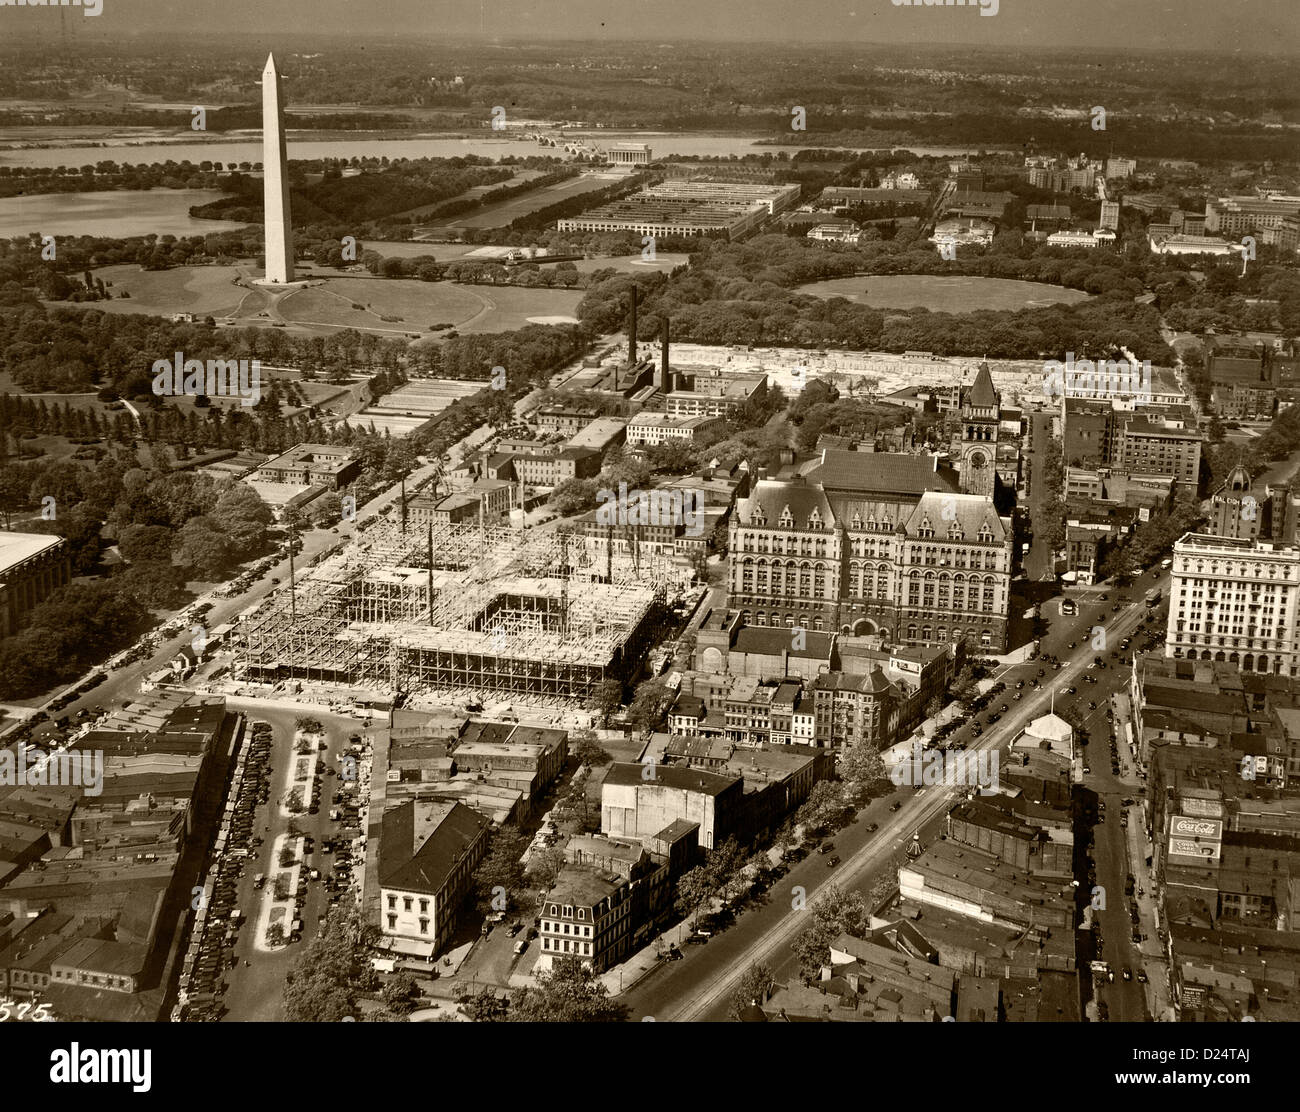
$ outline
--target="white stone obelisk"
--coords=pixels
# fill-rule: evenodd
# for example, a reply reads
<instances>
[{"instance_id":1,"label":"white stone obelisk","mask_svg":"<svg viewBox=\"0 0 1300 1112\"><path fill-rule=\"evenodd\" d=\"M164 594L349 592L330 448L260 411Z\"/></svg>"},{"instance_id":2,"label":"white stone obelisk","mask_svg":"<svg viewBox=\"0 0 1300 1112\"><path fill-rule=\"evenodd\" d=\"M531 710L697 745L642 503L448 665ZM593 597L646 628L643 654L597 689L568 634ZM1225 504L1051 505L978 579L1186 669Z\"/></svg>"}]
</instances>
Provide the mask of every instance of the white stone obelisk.
<instances>
[{"instance_id":1,"label":"white stone obelisk","mask_svg":"<svg viewBox=\"0 0 1300 1112\"><path fill-rule=\"evenodd\" d=\"M293 236L290 207L290 197L280 78L273 54L269 54L262 76L263 111L264 236L265 250L265 282L275 284L291 283L294 278Z\"/></svg>"}]
</instances>

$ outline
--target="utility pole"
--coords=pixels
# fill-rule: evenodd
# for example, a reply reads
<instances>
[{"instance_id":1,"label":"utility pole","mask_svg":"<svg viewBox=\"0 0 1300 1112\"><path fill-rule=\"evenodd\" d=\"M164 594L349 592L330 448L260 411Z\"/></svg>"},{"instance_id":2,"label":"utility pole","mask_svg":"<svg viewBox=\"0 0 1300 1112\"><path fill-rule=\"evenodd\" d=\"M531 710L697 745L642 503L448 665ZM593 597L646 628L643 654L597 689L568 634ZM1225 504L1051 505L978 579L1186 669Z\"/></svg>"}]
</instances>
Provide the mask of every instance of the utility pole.
<instances>
[{"instance_id":1,"label":"utility pole","mask_svg":"<svg viewBox=\"0 0 1300 1112\"><path fill-rule=\"evenodd\" d=\"M291 618L296 624L296 604L294 550L296 538L296 533L292 522L290 528L289 553L289 580L291 607Z\"/></svg>"}]
</instances>

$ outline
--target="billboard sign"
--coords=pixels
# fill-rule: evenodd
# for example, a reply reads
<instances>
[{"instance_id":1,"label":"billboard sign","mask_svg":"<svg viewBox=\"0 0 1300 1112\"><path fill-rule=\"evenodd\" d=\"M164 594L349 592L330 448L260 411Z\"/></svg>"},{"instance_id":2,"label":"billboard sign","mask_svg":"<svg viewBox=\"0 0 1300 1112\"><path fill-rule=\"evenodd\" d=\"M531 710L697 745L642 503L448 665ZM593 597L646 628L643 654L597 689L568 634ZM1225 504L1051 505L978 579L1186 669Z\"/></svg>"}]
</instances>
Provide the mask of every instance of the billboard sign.
<instances>
[{"instance_id":1,"label":"billboard sign","mask_svg":"<svg viewBox=\"0 0 1300 1112\"><path fill-rule=\"evenodd\" d=\"M1218 864L1220 860L1223 825L1222 820L1178 815L1170 818L1168 858L1171 864Z\"/></svg>"},{"instance_id":2,"label":"billboard sign","mask_svg":"<svg viewBox=\"0 0 1300 1112\"><path fill-rule=\"evenodd\" d=\"M1218 800L1184 797L1181 802L1182 809L1187 815L1202 818L1221 818L1223 811L1223 806Z\"/></svg>"},{"instance_id":3,"label":"billboard sign","mask_svg":"<svg viewBox=\"0 0 1300 1112\"><path fill-rule=\"evenodd\" d=\"M1171 836L1178 836L1219 841L1222 837L1222 821L1202 818L1195 818L1183 816L1175 816L1171 819L1170 832Z\"/></svg>"}]
</instances>

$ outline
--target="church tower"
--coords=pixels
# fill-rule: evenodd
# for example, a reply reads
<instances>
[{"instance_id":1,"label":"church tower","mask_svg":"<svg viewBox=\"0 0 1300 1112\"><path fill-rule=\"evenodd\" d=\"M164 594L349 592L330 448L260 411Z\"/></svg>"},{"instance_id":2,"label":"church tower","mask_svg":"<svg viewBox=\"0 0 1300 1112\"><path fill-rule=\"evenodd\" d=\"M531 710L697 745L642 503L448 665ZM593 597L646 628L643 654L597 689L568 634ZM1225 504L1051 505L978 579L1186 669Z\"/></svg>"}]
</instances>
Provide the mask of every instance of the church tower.
<instances>
[{"instance_id":1,"label":"church tower","mask_svg":"<svg viewBox=\"0 0 1300 1112\"><path fill-rule=\"evenodd\" d=\"M987 364L982 363L974 383L961 406L962 429L960 475L961 490L965 493L982 495L990 498L994 495L996 482L996 455L999 425L1000 399L994 387Z\"/></svg>"}]
</instances>

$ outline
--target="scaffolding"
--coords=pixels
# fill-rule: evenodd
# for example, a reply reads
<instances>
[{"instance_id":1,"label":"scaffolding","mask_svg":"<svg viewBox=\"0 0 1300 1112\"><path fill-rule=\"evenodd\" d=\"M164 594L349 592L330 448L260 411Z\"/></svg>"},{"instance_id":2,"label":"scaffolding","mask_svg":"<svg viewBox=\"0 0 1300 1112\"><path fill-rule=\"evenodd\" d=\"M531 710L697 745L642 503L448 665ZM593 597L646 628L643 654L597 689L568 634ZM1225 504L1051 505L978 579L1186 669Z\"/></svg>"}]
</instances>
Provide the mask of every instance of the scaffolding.
<instances>
[{"instance_id":1,"label":"scaffolding","mask_svg":"<svg viewBox=\"0 0 1300 1112\"><path fill-rule=\"evenodd\" d=\"M272 596L266 611L249 622L238 668L247 679L275 683L293 679L422 695L501 696L548 703L590 698L606 678L625 678L653 641L656 607L690 581L690 567L661 553L601 551L594 539L560 532L474 524L408 525L381 519L345 549L324 560Z\"/></svg>"}]
</instances>

